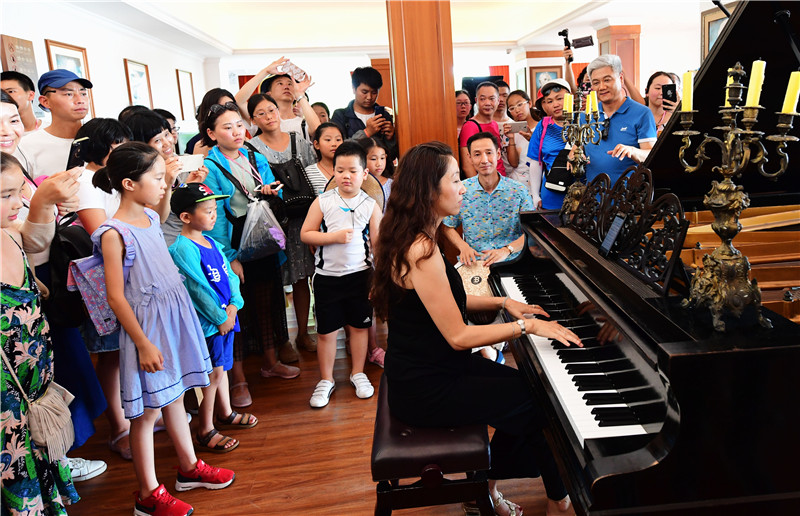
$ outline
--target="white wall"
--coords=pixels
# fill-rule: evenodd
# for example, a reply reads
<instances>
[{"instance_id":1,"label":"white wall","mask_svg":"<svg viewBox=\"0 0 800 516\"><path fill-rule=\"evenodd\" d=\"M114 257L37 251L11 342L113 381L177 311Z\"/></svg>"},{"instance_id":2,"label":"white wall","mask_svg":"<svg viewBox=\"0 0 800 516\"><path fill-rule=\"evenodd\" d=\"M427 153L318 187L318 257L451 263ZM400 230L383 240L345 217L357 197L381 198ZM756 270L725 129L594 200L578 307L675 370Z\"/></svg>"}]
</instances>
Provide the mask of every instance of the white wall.
<instances>
[{"instance_id":1,"label":"white wall","mask_svg":"<svg viewBox=\"0 0 800 516\"><path fill-rule=\"evenodd\" d=\"M148 65L154 107L166 109L180 118L180 110L176 69L192 71L196 101L198 105L205 90L205 83L202 57L141 35L106 19L92 14L80 8L63 3L1 1L0 6L0 33L32 41L36 60L37 70L40 75L49 70L44 40L49 39L86 48L90 76L94 86L92 91L96 117L116 117L121 109L129 104L123 58L131 59ZM38 78L32 78L36 85Z\"/></svg>"}]
</instances>

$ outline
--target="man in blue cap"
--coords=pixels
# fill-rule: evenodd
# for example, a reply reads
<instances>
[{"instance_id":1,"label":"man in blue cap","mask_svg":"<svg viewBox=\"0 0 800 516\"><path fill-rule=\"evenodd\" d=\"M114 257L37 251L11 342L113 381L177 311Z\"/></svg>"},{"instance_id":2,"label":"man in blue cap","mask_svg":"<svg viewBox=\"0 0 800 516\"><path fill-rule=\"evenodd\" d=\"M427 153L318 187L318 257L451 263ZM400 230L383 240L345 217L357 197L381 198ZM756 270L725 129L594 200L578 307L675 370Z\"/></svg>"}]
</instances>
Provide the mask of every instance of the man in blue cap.
<instances>
[{"instance_id":1,"label":"man in blue cap","mask_svg":"<svg viewBox=\"0 0 800 516\"><path fill-rule=\"evenodd\" d=\"M66 169L72 142L90 108L89 93L92 84L89 80L79 77L71 71L63 69L58 69L43 73L38 82L40 107L51 113L52 119L51 124L44 129L25 135L19 145L31 165L32 170L27 171L34 177L53 174Z\"/></svg>"}]
</instances>

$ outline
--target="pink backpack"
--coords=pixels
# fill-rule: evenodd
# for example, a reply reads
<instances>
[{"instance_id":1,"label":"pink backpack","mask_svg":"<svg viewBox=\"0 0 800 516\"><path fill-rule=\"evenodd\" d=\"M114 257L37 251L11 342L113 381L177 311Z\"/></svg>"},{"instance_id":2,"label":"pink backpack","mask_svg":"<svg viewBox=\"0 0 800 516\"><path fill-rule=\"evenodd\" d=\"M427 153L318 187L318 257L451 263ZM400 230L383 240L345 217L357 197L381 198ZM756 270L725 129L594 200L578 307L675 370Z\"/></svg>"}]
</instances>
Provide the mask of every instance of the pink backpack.
<instances>
[{"instance_id":1,"label":"pink backpack","mask_svg":"<svg viewBox=\"0 0 800 516\"><path fill-rule=\"evenodd\" d=\"M120 325L113 311L108 304L102 250L95 244L92 256L72 261L69 267L67 282L67 289L74 291L79 291L90 318L100 336L109 335L120 329ZM129 228L119 224L115 224L112 218L103 224L111 226L121 234L126 247L133 245L133 236ZM128 273L132 265L132 260L126 257L123 262L123 278L127 282Z\"/></svg>"}]
</instances>

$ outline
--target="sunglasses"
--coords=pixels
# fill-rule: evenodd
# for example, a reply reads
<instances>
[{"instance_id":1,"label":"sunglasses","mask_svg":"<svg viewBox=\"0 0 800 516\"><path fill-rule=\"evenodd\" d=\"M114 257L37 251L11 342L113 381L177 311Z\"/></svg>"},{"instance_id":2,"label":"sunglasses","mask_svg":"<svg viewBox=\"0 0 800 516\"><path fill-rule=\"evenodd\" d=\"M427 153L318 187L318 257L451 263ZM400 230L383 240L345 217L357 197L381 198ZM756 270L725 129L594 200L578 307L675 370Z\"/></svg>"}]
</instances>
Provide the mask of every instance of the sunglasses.
<instances>
[{"instance_id":1,"label":"sunglasses","mask_svg":"<svg viewBox=\"0 0 800 516\"><path fill-rule=\"evenodd\" d=\"M603 121L603 128L601 134L602 141L603 140L607 140L608 136L609 136L610 126L610 120L611 119L607 118Z\"/></svg>"},{"instance_id":2,"label":"sunglasses","mask_svg":"<svg viewBox=\"0 0 800 516\"><path fill-rule=\"evenodd\" d=\"M234 111L238 112L238 106L232 102L228 102L224 104L216 104L212 105L209 109L209 114L218 114L227 111Z\"/></svg>"}]
</instances>

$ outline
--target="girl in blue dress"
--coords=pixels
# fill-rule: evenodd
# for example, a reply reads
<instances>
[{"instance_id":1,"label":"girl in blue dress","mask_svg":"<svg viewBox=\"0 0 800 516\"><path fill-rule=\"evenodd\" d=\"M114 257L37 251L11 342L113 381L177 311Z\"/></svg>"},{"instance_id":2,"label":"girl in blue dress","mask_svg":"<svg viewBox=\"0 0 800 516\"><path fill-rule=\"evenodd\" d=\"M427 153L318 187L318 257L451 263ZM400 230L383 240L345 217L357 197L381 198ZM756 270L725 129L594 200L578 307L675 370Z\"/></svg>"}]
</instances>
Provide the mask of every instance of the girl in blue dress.
<instances>
[{"instance_id":1,"label":"girl in blue dress","mask_svg":"<svg viewBox=\"0 0 800 516\"><path fill-rule=\"evenodd\" d=\"M120 378L124 416L131 420L130 439L134 465L140 489L136 494L134 515L162 514L185 515L192 513L192 506L172 497L156 478L153 442L153 425L161 412L178 456L179 466L175 487L179 492L195 488L221 489L233 483L234 471L209 466L196 458L182 400L184 392L191 388L208 386L211 366L203 332L188 293L164 243L158 214L145 206L157 206L166 193L164 160L155 149L142 142L130 142L117 147L109 156L106 167L93 176L93 185L109 193L113 190L120 192L120 206L116 214L97 229L92 237L95 247L101 249L104 260L108 303L120 322Z\"/></svg>"}]
</instances>

